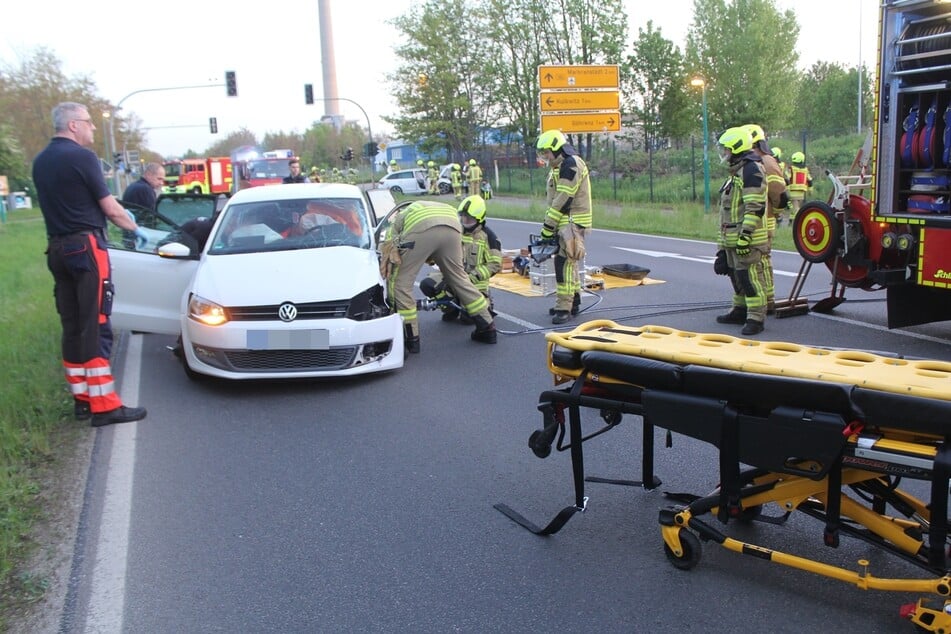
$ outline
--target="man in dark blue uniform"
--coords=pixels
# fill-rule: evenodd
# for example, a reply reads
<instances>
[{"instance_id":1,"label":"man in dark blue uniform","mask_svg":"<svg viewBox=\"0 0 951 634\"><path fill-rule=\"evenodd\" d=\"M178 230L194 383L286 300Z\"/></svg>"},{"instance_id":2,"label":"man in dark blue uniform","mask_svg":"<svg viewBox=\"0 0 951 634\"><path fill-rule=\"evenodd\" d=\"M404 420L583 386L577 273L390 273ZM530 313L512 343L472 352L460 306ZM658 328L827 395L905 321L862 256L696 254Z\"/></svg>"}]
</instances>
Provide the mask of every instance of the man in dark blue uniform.
<instances>
[{"instance_id":1,"label":"man in dark blue uniform","mask_svg":"<svg viewBox=\"0 0 951 634\"><path fill-rule=\"evenodd\" d=\"M109 360L112 344L112 332L109 318L114 290L112 286L109 257L105 232L107 220L128 231L139 234L140 228L108 190L97 156L84 146L92 146L95 129L86 106L71 101L56 105L52 112L54 135L47 147L34 159L32 175L48 235L47 263L54 280L54 296L62 327L62 355L66 379L74 398L76 419L92 419L93 426L135 421L146 417L145 408L124 406L116 391Z\"/></svg>"},{"instance_id":2,"label":"man in dark blue uniform","mask_svg":"<svg viewBox=\"0 0 951 634\"><path fill-rule=\"evenodd\" d=\"M154 210L156 206L157 192L164 184L165 168L159 163L151 162L146 165L141 177L126 188L122 196L122 202L137 205L143 208Z\"/></svg>"}]
</instances>

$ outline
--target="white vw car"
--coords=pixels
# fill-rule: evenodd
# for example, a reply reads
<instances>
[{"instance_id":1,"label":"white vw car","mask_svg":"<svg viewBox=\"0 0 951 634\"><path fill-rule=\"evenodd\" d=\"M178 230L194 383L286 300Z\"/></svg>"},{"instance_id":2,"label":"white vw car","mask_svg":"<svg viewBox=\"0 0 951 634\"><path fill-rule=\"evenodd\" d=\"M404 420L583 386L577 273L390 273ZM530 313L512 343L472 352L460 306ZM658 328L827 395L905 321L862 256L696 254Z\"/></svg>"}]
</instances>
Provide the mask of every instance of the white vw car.
<instances>
[{"instance_id":1,"label":"white vw car","mask_svg":"<svg viewBox=\"0 0 951 634\"><path fill-rule=\"evenodd\" d=\"M258 187L237 191L215 218L203 246L181 227L187 219L214 215L215 199L197 196L161 197L154 213L138 209L137 220L150 239L138 243L113 226L110 231L110 251L116 292L112 315L113 327L135 331L180 335L182 359L188 376L207 375L231 379L266 379L343 376L399 369L404 361L402 319L387 306L374 235L374 224L394 203L389 191L365 193L353 185L309 183Z\"/></svg>"}]
</instances>

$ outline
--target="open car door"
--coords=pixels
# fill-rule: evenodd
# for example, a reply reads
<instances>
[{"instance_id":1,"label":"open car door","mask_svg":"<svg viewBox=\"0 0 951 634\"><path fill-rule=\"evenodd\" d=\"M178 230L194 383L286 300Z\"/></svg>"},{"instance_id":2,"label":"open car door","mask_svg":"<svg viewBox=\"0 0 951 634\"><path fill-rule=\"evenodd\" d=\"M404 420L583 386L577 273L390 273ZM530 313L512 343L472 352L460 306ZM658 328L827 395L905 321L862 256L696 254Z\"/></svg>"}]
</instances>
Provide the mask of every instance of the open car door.
<instances>
[{"instance_id":1,"label":"open car door","mask_svg":"<svg viewBox=\"0 0 951 634\"><path fill-rule=\"evenodd\" d=\"M164 195L159 198L155 210L149 210L125 204L147 236L145 241L113 225L109 225L109 248L115 294L111 318L113 326L118 329L165 334L179 334L181 330L183 296L196 271L201 253L194 242L184 247L162 246L181 239L181 226L191 219L215 217L217 197L206 195ZM166 258L159 254L160 249L168 253Z\"/></svg>"}]
</instances>

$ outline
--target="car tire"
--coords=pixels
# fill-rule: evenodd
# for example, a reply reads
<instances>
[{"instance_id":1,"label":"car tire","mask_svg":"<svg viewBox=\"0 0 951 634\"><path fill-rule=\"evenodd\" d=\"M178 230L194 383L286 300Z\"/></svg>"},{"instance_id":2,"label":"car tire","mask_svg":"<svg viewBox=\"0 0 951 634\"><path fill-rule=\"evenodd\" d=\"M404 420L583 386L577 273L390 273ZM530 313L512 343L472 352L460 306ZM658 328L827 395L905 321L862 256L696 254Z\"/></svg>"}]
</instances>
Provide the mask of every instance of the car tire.
<instances>
[{"instance_id":1,"label":"car tire","mask_svg":"<svg viewBox=\"0 0 951 634\"><path fill-rule=\"evenodd\" d=\"M192 194L197 196L202 194L202 190L201 187L196 185L196 186L192 188L191 192Z\"/></svg>"},{"instance_id":2,"label":"car tire","mask_svg":"<svg viewBox=\"0 0 951 634\"><path fill-rule=\"evenodd\" d=\"M184 354L183 354L181 361L185 375L190 380L196 382L205 382L209 377L194 370L189 366L188 361Z\"/></svg>"},{"instance_id":3,"label":"car tire","mask_svg":"<svg viewBox=\"0 0 951 634\"><path fill-rule=\"evenodd\" d=\"M402 194L403 190L398 186L390 186L390 191L395 194Z\"/></svg>"},{"instance_id":4,"label":"car tire","mask_svg":"<svg viewBox=\"0 0 951 634\"><path fill-rule=\"evenodd\" d=\"M440 194L445 195L451 193L451 184L442 182L444 183L438 183L438 190Z\"/></svg>"}]
</instances>

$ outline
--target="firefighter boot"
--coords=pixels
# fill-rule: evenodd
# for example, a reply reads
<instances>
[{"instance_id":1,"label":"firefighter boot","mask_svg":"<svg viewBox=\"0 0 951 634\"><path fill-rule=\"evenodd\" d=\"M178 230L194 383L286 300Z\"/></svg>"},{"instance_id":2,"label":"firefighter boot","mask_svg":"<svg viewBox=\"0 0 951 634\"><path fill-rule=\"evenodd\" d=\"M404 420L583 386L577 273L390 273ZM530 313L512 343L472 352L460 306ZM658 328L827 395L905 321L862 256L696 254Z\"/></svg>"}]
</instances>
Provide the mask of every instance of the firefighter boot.
<instances>
[{"instance_id":1,"label":"firefighter boot","mask_svg":"<svg viewBox=\"0 0 951 634\"><path fill-rule=\"evenodd\" d=\"M732 324L743 325L747 323L747 311L745 307L738 306L734 306L730 312L717 316L716 319L717 323L726 324Z\"/></svg>"},{"instance_id":2,"label":"firefighter boot","mask_svg":"<svg viewBox=\"0 0 951 634\"><path fill-rule=\"evenodd\" d=\"M753 335L761 333L764 329L764 325L763 322L754 320L746 320L744 328L740 331L742 335Z\"/></svg>"},{"instance_id":3,"label":"firefighter boot","mask_svg":"<svg viewBox=\"0 0 951 634\"><path fill-rule=\"evenodd\" d=\"M441 319L445 322L451 322L456 320L460 318L460 313L459 309L452 306L444 309Z\"/></svg>"},{"instance_id":4,"label":"firefighter boot","mask_svg":"<svg viewBox=\"0 0 951 634\"><path fill-rule=\"evenodd\" d=\"M475 317L473 321L475 322L476 326L475 330L471 334L471 339L480 343L493 344L497 344L497 332L495 326L494 321L487 321L481 317Z\"/></svg>"},{"instance_id":5,"label":"firefighter boot","mask_svg":"<svg viewBox=\"0 0 951 634\"><path fill-rule=\"evenodd\" d=\"M418 335L414 335L412 326L409 324L404 324L404 349L406 353L411 353L416 354L420 353L420 339Z\"/></svg>"}]
</instances>

